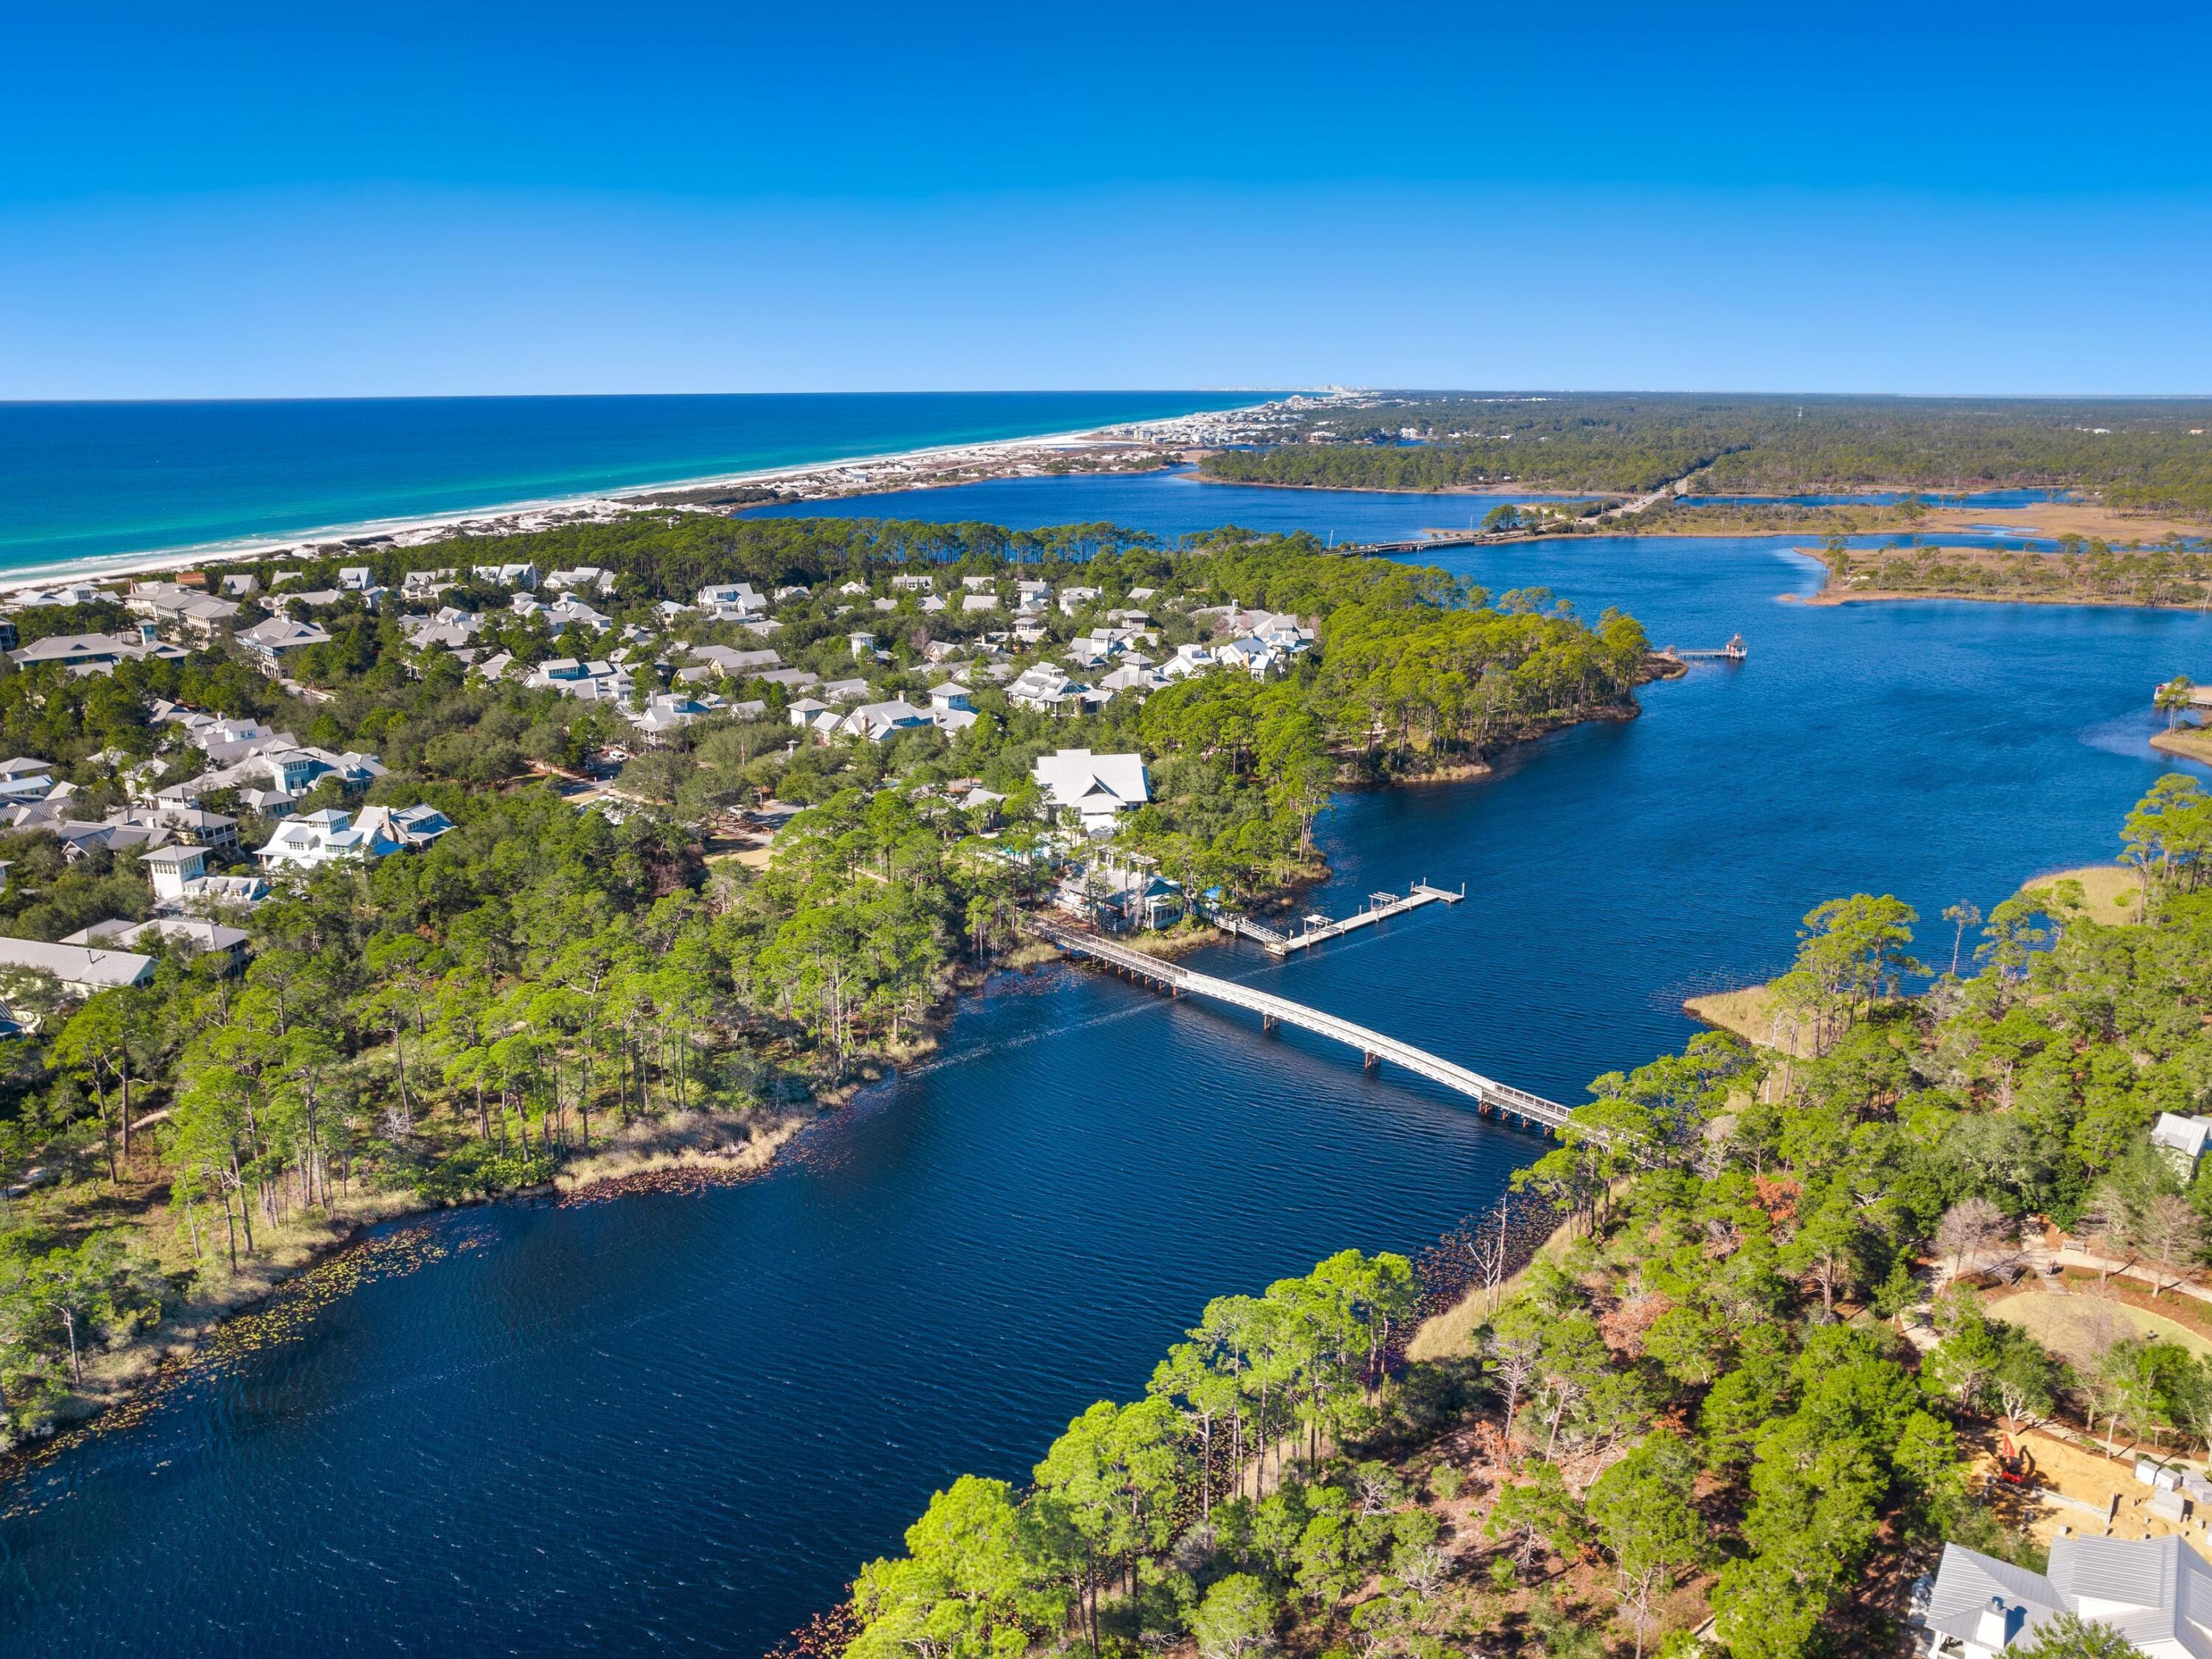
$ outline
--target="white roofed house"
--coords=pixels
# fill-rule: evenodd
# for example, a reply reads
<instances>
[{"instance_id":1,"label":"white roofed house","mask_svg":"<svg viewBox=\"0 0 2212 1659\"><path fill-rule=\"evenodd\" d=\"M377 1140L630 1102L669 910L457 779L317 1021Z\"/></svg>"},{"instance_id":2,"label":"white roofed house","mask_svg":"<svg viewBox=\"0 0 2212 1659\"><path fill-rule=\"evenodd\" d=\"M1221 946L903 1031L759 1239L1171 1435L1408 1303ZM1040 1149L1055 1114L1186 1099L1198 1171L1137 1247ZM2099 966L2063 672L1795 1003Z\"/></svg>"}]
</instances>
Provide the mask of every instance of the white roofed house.
<instances>
[{"instance_id":1,"label":"white roofed house","mask_svg":"<svg viewBox=\"0 0 2212 1659\"><path fill-rule=\"evenodd\" d=\"M551 633L556 635L570 627L586 628L597 632L605 632L612 626L611 618L574 597L565 597L542 610L540 619Z\"/></svg>"},{"instance_id":2,"label":"white roofed house","mask_svg":"<svg viewBox=\"0 0 2212 1659\"><path fill-rule=\"evenodd\" d=\"M358 815L355 826L373 839L393 842L404 851L419 851L456 827L441 811L426 804L398 808L380 805L366 807Z\"/></svg>"},{"instance_id":3,"label":"white roofed house","mask_svg":"<svg viewBox=\"0 0 2212 1659\"><path fill-rule=\"evenodd\" d=\"M273 616L238 634L237 641L260 659L266 672L281 672L285 661L304 647L330 642L331 636L319 626Z\"/></svg>"},{"instance_id":4,"label":"white roofed house","mask_svg":"<svg viewBox=\"0 0 2212 1659\"><path fill-rule=\"evenodd\" d=\"M199 637L207 638L239 615L242 607L232 600L210 595L199 589L167 582L136 582L125 601L126 608L160 623L179 626Z\"/></svg>"},{"instance_id":5,"label":"white roofed house","mask_svg":"<svg viewBox=\"0 0 2212 1659\"><path fill-rule=\"evenodd\" d=\"M72 674L108 674L118 661L146 659L181 660L188 654L180 647L160 641L94 634L49 636L6 653L18 667L31 668L51 663L59 664Z\"/></svg>"},{"instance_id":6,"label":"white roofed house","mask_svg":"<svg viewBox=\"0 0 2212 1659\"><path fill-rule=\"evenodd\" d=\"M1215 647L1214 661L1225 665L1242 666L1255 678L1264 678L1286 661L1285 654L1275 647L1251 635L1245 635Z\"/></svg>"},{"instance_id":7,"label":"white roofed house","mask_svg":"<svg viewBox=\"0 0 2212 1659\"><path fill-rule=\"evenodd\" d=\"M204 919L159 915L149 921L134 923L118 917L96 923L64 938L63 945L115 947L142 952L158 952L166 945L179 946L190 955L220 954L228 959L229 971L242 966L250 935L246 930Z\"/></svg>"},{"instance_id":8,"label":"white roofed house","mask_svg":"<svg viewBox=\"0 0 2212 1659\"><path fill-rule=\"evenodd\" d=\"M1087 685L1073 680L1052 663L1042 663L1025 670L1008 685L1006 696L1015 706L1056 716L1076 715L1101 706L1108 699Z\"/></svg>"},{"instance_id":9,"label":"white roofed house","mask_svg":"<svg viewBox=\"0 0 2212 1659\"><path fill-rule=\"evenodd\" d=\"M436 647L457 651L468 647L482 628L482 619L475 615L450 606L442 608L434 617L412 617L400 623L402 633L416 650Z\"/></svg>"},{"instance_id":10,"label":"white roofed house","mask_svg":"<svg viewBox=\"0 0 2212 1659\"><path fill-rule=\"evenodd\" d=\"M20 757L0 763L0 800L14 801L42 799L54 788L51 763L29 757Z\"/></svg>"},{"instance_id":11,"label":"white roofed house","mask_svg":"<svg viewBox=\"0 0 2212 1659\"><path fill-rule=\"evenodd\" d=\"M237 819L181 803L160 802L156 809L161 822L173 830L183 842L190 845L222 849L234 848L238 845Z\"/></svg>"},{"instance_id":12,"label":"white roofed house","mask_svg":"<svg viewBox=\"0 0 2212 1659\"><path fill-rule=\"evenodd\" d=\"M1036 761L1031 776L1045 791L1053 809L1076 811L1085 830L1093 834L1110 833L1118 814L1149 802L1149 775L1139 754L1097 754L1087 749L1061 750Z\"/></svg>"},{"instance_id":13,"label":"white roofed house","mask_svg":"<svg viewBox=\"0 0 2212 1659\"><path fill-rule=\"evenodd\" d=\"M1206 672L1213 665L1214 656L1206 646L1197 644L1184 644L1177 647L1175 653L1158 670L1164 679L1175 680Z\"/></svg>"},{"instance_id":14,"label":"white roofed house","mask_svg":"<svg viewBox=\"0 0 2212 1659\"><path fill-rule=\"evenodd\" d=\"M1935 1659L1990 1659L2033 1650L2040 1630L2065 1613L2111 1627L2146 1659L2212 1659L2212 1567L2183 1539L2172 1536L2136 1540L2069 1534L2052 1541L2046 1571L2040 1574L1953 1544L1946 1545L1923 1617L1926 1653Z\"/></svg>"},{"instance_id":15,"label":"white roofed house","mask_svg":"<svg viewBox=\"0 0 2212 1659\"><path fill-rule=\"evenodd\" d=\"M683 692L660 692L651 695L645 708L630 715L632 724L647 737L657 738L668 732L682 729L696 720L715 712L722 702L719 696L710 693L705 700Z\"/></svg>"},{"instance_id":16,"label":"white roofed house","mask_svg":"<svg viewBox=\"0 0 2212 1659\"><path fill-rule=\"evenodd\" d=\"M948 732L963 730L975 724L978 715L972 705L970 687L953 679L933 688L929 694L930 714L933 722Z\"/></svg>"},{"instance_id":17,"label":"white roofed house","mask_svg":"<svg viewBox=\"0 0 2212 1659\"><path fill-rule=\"evenodd\" d=\"M1137 662L1128 662L1103 677L1098 683L1097 689L1113 695L1133 694L1140 698L1167 683L1158 672L1148 665Z\"/></svg>"},{"instance_id":18,"label":"white roofed house","mask_svg":"<svg viewBox=\"0 0 2212 1659\"><path fill-rule=\"evenodd\" d=\"M2150 1140L2185 1182L2192 1177L2212 1132L2212 1119L2201 1115L2183 1115L2161 1112L2150 1131Z\"/></svg>"},{"instance_id":19,"label":"white roofed house","mask_svg":"<svg viewBox=\"0 0 2212 1659\"><path fill-rule=\"evenodd\" d=\"M87 998L106 990L143 984L153 976L155 963L152 957L96 944L66 944L0 936L0 965L49 974L67 990Z\"/></svg>"},{"instance_id":20,"label":"white roofed house","mask_svg":"<svg viewBox=\"0 0 2212 1659\"><path fill-rule=\"evenodd\" d=\"M747 581L703 586L696 593L695 602L699 608L711 612L756 617L764 613L769 603Z\"/></svg>"},{"instance_id":21,"label":"white roofed house","mask_svg":"<svg viewBox=\"0 0 2212 1659\"><path fill-rule=\"evenodd\" d=\"M340 862L374 862L402 849L402 844L374 827L356 827L349 814L330 808L283 822L257 854L271 876L287 870L307 871Z\"/></svg>"},{"instance_id":22,"label":"white roofed house","mask_svg":"<svg viewBox=\"0 0 2212 1659\"><path fill-rule=\"evenodd\" d=\"M276 789L295 799L328 776L336 775L346 789L362 789L384 774L385 769L376 757L357 751L334 752L313 746L285 746L266 749L232 771L257 767Z\"/></svg>"},{"instance_id":23,"label":"white roofed house","mask_svg":"<svg viewBox=\"0 0 2212 1659\"><path fill-rule=\"evenodd\" d=\"M206 848L179 844L160 848L142 856L142 867L147 872L156 899L182 901L190 883L205 878Z\"/></svg>"},{"instance_id":24,"label":"white roofed house","mask_svg":"<svg viewBox=\"0 0 2212 1659\"><path fill-rule=\"evenodd\" d=\"M740 650L720 645L690 647L690 653L724 675L736 679L757 675L782 665L779 653L774 649Z\"/></svg>"},{"instance_id":25,"label":"white roofed house","mask_svg":"<svg viewBox=\"0 0 2212 1659\"><path fill-rule=\"evenodd\" d=\"M532 689L551 689L583 701L629 701L635 680L627 667L606 660L561 658L543 661L524 683Z\"/></svg>"},{"instance_id":26,"label":"white roofed house","mask_svg":"<svg viewBox=\"0 0 2212 1659\"><path fill-rule=\"evenodd\" d=\"M872 743L881 743L902 732L931 727L934 724L930 711L919 708L902 698L858 707L847 714L839 727L844 734L860 737Z\"/></svg>"},{"instance_id":27,"label":"white roofed house","mask_svg":"<svg viewBox=\"0 0 2212 1659\"><path fill-rule=\"evenodd\" d=\"M556 569L545 577L545 586L554 590L576 589L598 592L603 596L611 596L616 590L616 578L613 571L599 567L586 565L568 569Z\"/></svg>"}]
</instances>

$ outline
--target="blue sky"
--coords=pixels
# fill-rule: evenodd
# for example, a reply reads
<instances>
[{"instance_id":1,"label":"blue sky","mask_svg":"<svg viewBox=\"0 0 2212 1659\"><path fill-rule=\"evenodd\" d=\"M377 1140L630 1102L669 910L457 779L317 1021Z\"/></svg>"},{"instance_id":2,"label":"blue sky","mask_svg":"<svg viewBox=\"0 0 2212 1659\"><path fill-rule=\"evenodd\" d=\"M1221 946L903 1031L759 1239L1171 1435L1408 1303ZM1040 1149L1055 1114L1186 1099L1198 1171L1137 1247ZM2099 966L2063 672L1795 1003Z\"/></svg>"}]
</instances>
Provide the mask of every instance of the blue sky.
<instances>
[{"instance_id":1,"label":"blue sky","mask_svg":"<svg viewBox=\"0 0 2212 1659\"><path fill-rule=\"evenodd\" d=\"M10 8L10 85L0 105L0 398L1323 384L2013 392L2212 392L2212 98L2202 6L1462 6L1154 9L697 5L88 6L33 0Z\"/></svg>"}]
</instances>

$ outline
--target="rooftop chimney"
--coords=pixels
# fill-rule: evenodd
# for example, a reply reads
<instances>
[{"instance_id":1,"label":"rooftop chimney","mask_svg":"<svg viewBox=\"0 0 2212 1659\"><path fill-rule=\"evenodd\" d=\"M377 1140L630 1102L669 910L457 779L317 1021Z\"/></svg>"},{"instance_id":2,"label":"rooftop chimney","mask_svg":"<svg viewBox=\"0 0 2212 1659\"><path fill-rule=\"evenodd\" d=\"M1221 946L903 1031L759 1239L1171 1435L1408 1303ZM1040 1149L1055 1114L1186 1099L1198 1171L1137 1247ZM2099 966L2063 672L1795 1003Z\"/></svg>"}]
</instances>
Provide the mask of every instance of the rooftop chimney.
<instances>
[{"instance_id":1,"label":"rooftop chimney","mask_svg":"<svg viewBox=\"0 0 2212 1659\"><path fill-rule=\"evenodd\" d=\"M1980 1613L1977 1622L1975 1641L1977 1645L1999 1652L2004 1649L2021 1625L2020 1610L2008 1607L2002 1596L1993 1595Z\"/></svg>"}]
</instances>

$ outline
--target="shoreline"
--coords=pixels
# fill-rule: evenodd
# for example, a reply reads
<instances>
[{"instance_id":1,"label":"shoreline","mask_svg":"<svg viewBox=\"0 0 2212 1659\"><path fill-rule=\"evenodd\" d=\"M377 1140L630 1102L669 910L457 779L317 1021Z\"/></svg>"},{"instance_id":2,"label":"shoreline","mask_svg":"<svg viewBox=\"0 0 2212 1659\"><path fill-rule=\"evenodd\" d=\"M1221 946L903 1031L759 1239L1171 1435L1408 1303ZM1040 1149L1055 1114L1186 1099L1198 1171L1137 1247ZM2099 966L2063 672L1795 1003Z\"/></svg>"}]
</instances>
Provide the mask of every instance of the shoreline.
<instances>
[{"instance_id":1,"label":"shoreline","mask_svg":"<svg viewBox=\"0 0 2212 1659\"><path fill-rule=\"evenodd\" d=\"M1845 586L1842 584L1862 571L1870 575L1879 562L1874 556L1885 550L1855 550L1845 569L1838 571L1820 549L1797 544L1787 550L1820 567L1820 586L1812 593L1787 593L1778 596L1780 602L1831 608L1862 603L1892 603L1923 600L2132 609L2164 612L2209 614L2205 600L2159 602L2112 595L2042 592L1994 591L1950 586L1910 589ZM1918 549L1898 550L1936 556L1954 555L1977 567L1993 568L2009 550L1968 546L1934 545ZM2038 558L2056 556L2037 552Z\"/></svg>"},{"instance_id":2,"label":"shoreline","mask_svg":"<svg viewBox=\"0 0 2212 1659\"><path fill-rule=\"evenodd\" d=\"M727 1116L694 1112L655 1123L653 1133L624 1148L618 1134L601 1151L586 1154L544 1184L454 1200L398 1193L317 1222L202 1303L182 1305L125 1347L93 1357L84 1382L64 1396L45 1432L0 1449L0 1495L16 1480L98 1435L138 1422L167 1391L225 1358L222 1346L230 1336L282 1311L289 1299L318 1307L348 1292L356 1280L346 1264L390 1243L394 1251L416 1239L437 1216L503 1206L576 1206L649 1193L691 1192L753 1180L774 1169L786 1146L805 1129L840 1109L875 1079L864 1079L815 1097L813 1110L785 1109L757 1129L747 1125L743 1143L696 1144L699 1137L737 1127Z\"/></svg>"},{"instance_id":3,"label":"shoreline","mask_svg":"<svg viewBox=\"0 0 2212 1659\"><path fill-rule=\"evenodd\" d=\"M2152 749L2201 764L2212 765L2212 726L2178 726L2154 734L2149 740Z\"/></svg>"},{"instance_id":4,"label":"shoreline","mask_svg":"<svg viewBox=\"0 0 2212 1659\"><path fill-rule=\"evenodd\" d=\"M1891 603L1924 600L2131 609L2185 614L2204 611L2205 607L2197 604L2163 604L2104 596L2079 595L1976 592L1951 589L1908 590L1869 589L1837 594L1826 586L1817 593L1778 595L1779 601L1815 607L1834 608L1860 603Z\"/></svg>"},{"instance_id":5,"label":"shoreline","mask_svg":"<svg viewBox=\"0 0 2212 1659\"><path fill-rule=\"evenodd\" d=\"M838 456L817 461L687 477L435 512L343 521L300 530L104 554L75 555L0 571L0 593L67 581L98 581L187 569L197 564L257 563L280 557L323 557L320 544L341 553L344 544L392 542L410 546L451 539L459 526L568 514L589 514L600 522L638 513L717 510L640 499L665 494L804 484L854 469L1004 467L1035 457L1042 464L1054 458L1048 451L1165 450L1177 447L1172 441L1127 435L1133 428L1168 428L1178 422L1219 418L1265 407L1265 400L1249 405L1099 428ZM983 478L939 478L928 480L867 479L800 499L824 499L981 482ZM556 526L507 524L490 535Z\"/></svg>"},{"instance_id":6,"label":"shoreline","mask_svg":"<svg viewBox=\"0 0 2212 1659\"><path fill-rule=\"evenodd\" d=\"M318 1231L287 1242L247 1283L233 1280L223 1294L167 1316L137 1342L100 1357L94 1373L65 1396L44 1434L0 1450L0 1494L20 1477L102 1431L131 1425L199 1366L221 1357L209 1352L231 1328L244 1326L291 1296L314 1296L299 1287L342 1275L341 1264L382 1240L411 1237L436 1213L512 1203L574 1206L650 1194L692 1194L714 1186L740 1184L773 1171L798 1135L937 1051L944 1026L997 975L1024 973L1064 960L1048 947L1024 946L989 967L960 966L919 1039L894 1054L859 1056L847 1081L814 1092L805 1107L782 1109L758 1127L744 1124L744 1142L702 1141L739 1127L726 1115L694 1111L657 1121L628 1148L618 1131L604 1148L559 1170L543 1185L459 1200L428 1200L413 1194L389 1194L390 1206L317 1223ZM1376 781L1368 787L1468 781L1492 774L1491 760ZM1222 935L1206 927L1151 936L1152 952L1167 959L1218 941ZM1643 710L1633 700L1626 709L1595 711L1507 742L1500 754L1593 720L1634 720ZM1324 863L1320 875L1292 879L1279 897L1285 903L1331 873ZM1644 684L1673 678L1654 657Z\"/></svg>"}]
</instances>

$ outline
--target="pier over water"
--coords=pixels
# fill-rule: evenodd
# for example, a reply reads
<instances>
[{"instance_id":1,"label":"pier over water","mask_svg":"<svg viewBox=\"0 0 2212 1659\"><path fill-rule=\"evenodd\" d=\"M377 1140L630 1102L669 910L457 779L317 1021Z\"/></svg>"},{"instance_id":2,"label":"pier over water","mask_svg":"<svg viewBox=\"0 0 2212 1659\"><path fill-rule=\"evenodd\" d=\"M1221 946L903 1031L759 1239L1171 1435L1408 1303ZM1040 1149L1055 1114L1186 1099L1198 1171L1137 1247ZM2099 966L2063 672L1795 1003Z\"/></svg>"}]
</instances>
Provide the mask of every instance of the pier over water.
<instances>
[{"instance_id":1,"label":"pier over water","mask_svg":"<svg viewBox=\"0 0 2212 1659\"><path fill-rule=\"evenodd\" d=\"M1571 1113L1568 1107L1497 1081L1393 1037L1282 997L1183 967L1117 944L1091 932L1030 916L1023 924L1029 933L1073 957L1085 958L1175 995L1202 997L1260 1012L1265 1030L1285 1023L1358 1048L1366 1069L1376 1070L1386 1060L1474 1099L1481 1111L1551 1133L1565 1126Z\"/></svg>"}]
</instances>

